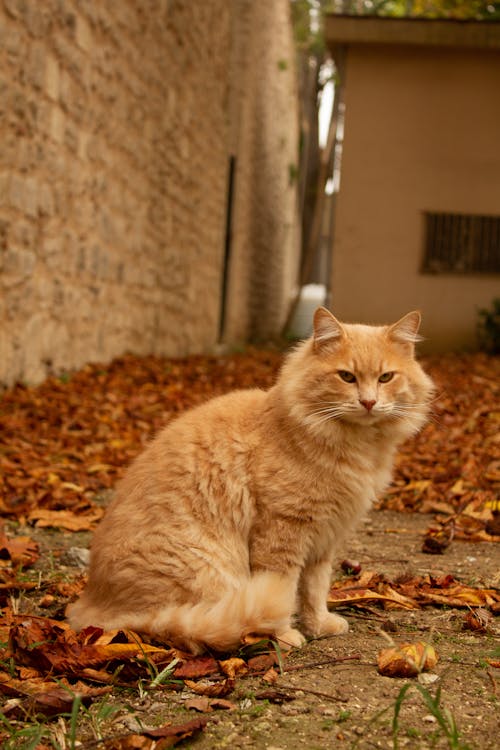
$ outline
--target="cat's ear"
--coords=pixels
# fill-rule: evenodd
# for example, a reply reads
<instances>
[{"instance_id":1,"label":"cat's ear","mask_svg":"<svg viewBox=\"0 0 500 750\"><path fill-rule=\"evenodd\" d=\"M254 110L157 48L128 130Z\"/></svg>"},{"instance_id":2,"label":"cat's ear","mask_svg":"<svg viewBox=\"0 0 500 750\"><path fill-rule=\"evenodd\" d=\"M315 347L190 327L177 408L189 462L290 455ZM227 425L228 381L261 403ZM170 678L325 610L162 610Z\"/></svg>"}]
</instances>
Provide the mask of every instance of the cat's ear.
<instances>
[{"instance_id":1,"label":"cat's ear","mask_svg":"<svg viewBox=\"0 0 500 750\"><path fill-rule=\"evenodd\" d=\"M345 336L345 331L339 321L324 307L319 307L315 312L313 320L313 329L314 349L318 351L326 347L336 343Z\"/></svg>"},{"instance_id":2,"label":"cat's ear","mask_svg":"<svg viewBox=\"0 0 500 750\"><path fill-rule=\"evenodd\" d=\"M388 334L390 338L397 342L414 344L422 340L422 338L418 333L421 321L421 315L419 311L412 311L403 317L393 325L389 327Z\"/></svg>"}]
</instances>

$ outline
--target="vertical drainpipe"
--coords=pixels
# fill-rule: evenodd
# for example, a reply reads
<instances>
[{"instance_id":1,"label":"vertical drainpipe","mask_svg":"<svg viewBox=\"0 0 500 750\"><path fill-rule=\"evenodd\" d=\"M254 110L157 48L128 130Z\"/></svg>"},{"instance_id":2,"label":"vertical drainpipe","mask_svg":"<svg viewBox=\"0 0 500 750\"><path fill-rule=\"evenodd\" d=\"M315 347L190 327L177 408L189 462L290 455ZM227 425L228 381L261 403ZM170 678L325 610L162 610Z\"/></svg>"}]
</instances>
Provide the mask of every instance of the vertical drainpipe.
<instances>
[{"instance_id":1,"label":"vertical drainpipe","mask_svg":"<svg viewBox=\"0 0 500 750\"><path fill-rule=\"evenodd\" d=\"M339 141L338 139L339 121L339 112L344 102L345 81L346 73L346 57L347 49L346 45L336 45L332 52L332 54L338 74L338 82L335 88L334 105L333 107L332 118L335 122L335 138L333 148L333 164L335 167L335 158ZM332 279L332 263L334 251L335 213L336 214L337 193L333 192L330 199L328 230L328 237L329 251L327 255L326 274L327 280L326 301L326 305L330 310L335 304L335 300L333 300L331 295ZM342 107L344 117L346 108Z\"/></svg>"},{"instance_id":2,"label":"vertical drainpipe","mask_svg":"<svg viewBox=\"0 0 500 750\"><path fill-rule=\"evenodd\" d=\"M225 324L229 271L231 255L232 231L232 224L234 189L236 157L234 155L230 155L229 159L227 189L225 238L221 290L218 340L219 344L223 339Z\"/></svg>"}]
</instances>

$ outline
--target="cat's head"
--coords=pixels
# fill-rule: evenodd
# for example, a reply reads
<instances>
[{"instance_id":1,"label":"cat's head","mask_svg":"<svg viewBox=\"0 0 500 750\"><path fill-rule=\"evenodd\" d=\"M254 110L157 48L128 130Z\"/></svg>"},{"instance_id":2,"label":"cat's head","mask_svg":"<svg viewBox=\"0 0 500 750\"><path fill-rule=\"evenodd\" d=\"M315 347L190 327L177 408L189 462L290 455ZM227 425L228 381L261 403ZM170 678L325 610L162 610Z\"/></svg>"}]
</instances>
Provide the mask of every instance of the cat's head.
<instances>
[{"instance_id":1,"label":"cat's head","mask_svg":"<svg viewBox=\"0 0 500 750\"><path fill-rule=\"evenodd\" d=\"M425 422L433 389L432 382L415 359L414 348L419 338L420 313L410 312L394 324L386 326L374 326L340 323L326 308L319 308L314 315L313 335L290 359L284 375L290 379L296 402L293 410L302 423L309 425L316 432L325 434L333 422L362 426L389 423L409 434L416 431Z\"/></svg>"}]
</instances>

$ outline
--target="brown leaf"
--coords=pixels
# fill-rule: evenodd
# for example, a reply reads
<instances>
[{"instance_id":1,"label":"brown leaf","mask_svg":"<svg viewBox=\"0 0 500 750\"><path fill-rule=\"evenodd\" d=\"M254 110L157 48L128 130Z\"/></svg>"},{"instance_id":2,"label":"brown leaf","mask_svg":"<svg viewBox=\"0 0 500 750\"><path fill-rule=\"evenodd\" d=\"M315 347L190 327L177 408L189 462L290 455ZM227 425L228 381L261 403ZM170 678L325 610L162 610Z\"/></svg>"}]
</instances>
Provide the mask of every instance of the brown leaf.
<instances>
[{"instance_id":1,"label":"brown leaf","mask_svg":"<svg viewBox=\"0 0 500 750\"><path fill-rule=\"evenodd\" d=\"M178 725L166 725L157 729L150 730L146 730L145 734L154 739L156 743L154 746L155 750L163 750L163 748L172 747L185 740L195 738L200 732L204 730L208 720L201 717Z\"/></svg>"},{"instance_id":2,"label":"brown leaf","mask_svg":"<svg viewBox=\"0 0 500 750\"><path fill-rule=\"evenodd\" d=\"M201 681L197 682L187 679L184 680L184 684L192 691L199 695L206 696L211 698L220 697L225 697L233 691L235 686L235 682L234 678L228 678L220 682L207 682Z\"/></svg>"},{"instance_id":3,"label":"brown leaf","mask_svg":"<svg viewBox=\"0 0 500 750\"><path fill-rule=\"evenodd\" d=\"M187 659L177 666L173 675L174 679L197 678L208 676L219 672L219 667L216 660L209 656L204 657L199 657L191 659Z\"/></svg>"},{"instance_id":4,"label":"brown leaf","mask_svg":"<svg viewBox=\"0 0 500 750\"><path fill-rule=\"evenodd\" d=\"M429 644L420 641L415 643L406 643L399 646L383 649L378 656L378 670L382 675L392 677L412 677L417 675L421 672L433 668L437 662L437 655L433 647Z\"/></svg>"},{"instance_id":5,"label":"brown leaf","mask_svg":"<svg viewBox=\"0 0 500 750\"><path fill-rule=\"evenodd\" d=\"M143 735L132 734L124 736L108 739L99 744L106 750L151 750L159 747L153 740Z\"/></svg>"},{"instance_id":6,"label":"brown leaf","mask_svg":"<svg viewBox=\"0 0 500 750\"><path fill-rule=\"evenodd\" d=\"M272 667L266 671L262 678L263 681L266 682L271 685L276 683L279 677L278 673L274 667Z\"/></svg>"},{"instance_id":7,"label":"brown leaf","mask_svg":"<svg viewBox=\"0 0 500 750\"><path fill-rule=\"evenodd\" d=\"M204 696L199 696L201 697L189 698L184 702L184 707L187 709L192 709L202 713L206 713L213 710L210 705L210 701L208 697Z\"/></svg>"},{"instance_id":8,"label":"brown leaf","mask_svg":"<svg viewBox=\"0 0 500 750\"><path fill-rule=\"evenodd\" d=\"M237 708L236 704L230 701L223 698L215 698L210 701L210 705L212 709L217 710L233 710Z\"/></svg>"},{"instance_id":9,"label":"brown leaf","mask_svg":"<svg viewBox=\"0 0 500 750\"><path fill-rule=\"evenodd\" d=\"M248 667L251 673L262 672L266 672L270 668L277 664L277 658L275 653L270 653L266 654L261 654L251 658L248 661Z\"/></svg>"},{"instance_id":10,"label":"brown leaf","mask_svg":"<svg viewBox=\"0 0 500 750\"><path fill-rule=\"evenodd\" d=\"M222 672L228 677L232 678L248 673L248 668L247 663L241 658L234 657L226 660L219 661L219 666Z\"/></svg>"},{"instance_id":11,"label":"brown leaf","mask_svg":"<svg viewBox=\"0 0 500 750\"><path fill-rule=\"evenodd\" d=\"M87 515L79 514L74 513L68 510L50 510L39 508L31 511L27 519L38 527L49 527L62 529L75 532L80 531L86 531L95 529L97 522L102 518L104 511L98 508L94 509L92 513Z\"/></svg>"},{"instance_id":12,"label":"brown leaf","mask_svg":"<svg viewBox=\"0 0 500 750\"><path fill-rule=\"evenodd\" d=\"M0 529L0 565L4 560L8 560L14 567L28 567L34 564L39 559L39 545L27 536L20 536L8 539Z\"/></svg>"},{"instance_id":13,"label":"brown leaf","mask_svg":"<svg viewBox=\"0 0 500 750\"><path fill-rule=\"evenodd\" d=\"M475 610L470 610L464 615L463 628L467 630L471 630L475 632L484 633L487 631L492 619L491 615L488 611L481 607L480 607Z\"/></svg>"},{"instance_id":14,"label":"brown leaf","mask_svg":"<svg viewBox=\"0 0 500 750\"><path fill-rule=\"evenodd\" d=\"M376 591L354 586L350 588L340 589L331 589L327 601L328 603L336 606L345 605L366 603L376 601L392 603L406 609L417 609L419 605L410 599L399 594L388 587L385 593L380 593Z\"/></svg>"}]
</instances>

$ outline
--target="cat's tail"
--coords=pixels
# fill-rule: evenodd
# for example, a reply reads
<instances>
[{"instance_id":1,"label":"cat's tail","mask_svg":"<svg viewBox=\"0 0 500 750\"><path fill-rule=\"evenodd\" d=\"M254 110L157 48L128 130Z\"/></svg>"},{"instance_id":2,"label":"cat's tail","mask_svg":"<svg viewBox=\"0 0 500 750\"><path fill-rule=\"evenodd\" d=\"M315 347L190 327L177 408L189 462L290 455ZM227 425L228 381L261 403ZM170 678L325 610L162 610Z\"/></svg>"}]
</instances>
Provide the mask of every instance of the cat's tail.
<instances>
[{"instance_id":1,"label":"cat's tail","mask_svg":"<svg viewBox=\"0 0 500 750\"><path fill-rule=\"evenodd\" d=\"M131 599L126 609L102 602L100 606L86 590L78 601L70 605L66 612L71 626L78 630L90 625L101 627L106 630L127 629L148 634L194 653L201 653L207 647L217 650L224 651L240 646L245 636L249 633L275 637L286 647L288 638L290 646L302 643L292 635L301 636L297 631L290 630L291 617L295 607L295 593L291 588L289 579L272 572L260 572L243 581L239 587L224 592L216 602L200 600L197 604L169 605L153 610L133 609Z\"/></svg>"},{"instance_id":2,"label":"cat's tail","mask_svg":"<svg viewBox=\"0 0 500 750\"><path fill-rule=\"evenodd\" d=\"M295 608L295 591L289 579L274 572L259 572L246 579L239 588L228 590L214 603L201 600L198 604L168 605L153 612L129 609L125 611L96 605L86 591L79 600L69 606L66 613L72 627L79 630L89 625L99 626L106 630L117 629L127 629L148 634L198 654L207 647L220 651L226 651L240 646L246 634L255 634L277 638L283 647L300 645L304 640L298 631L291 630L291 618Z\"/></svg>"},{"instance_id":3,"label":"cat's tail","mask_svg":"<svg viewBox=\"0 0 500 750\"><path fill-rule=\"evenodd\" d=\"M152 635L184 646L195 652L200 652L206 647L225 652L239 646L247 634L256 634L275 637L291 632L291 619L295 603L295 592L290 591L290 582L282 576L269 572L261 572L252 576L244 582L240 588L226 592L216 603L201 602L194 605L168 606L156 612L142 628ZM286 645L286 636L282 643Z\"/></svg>"}]
</instances>

